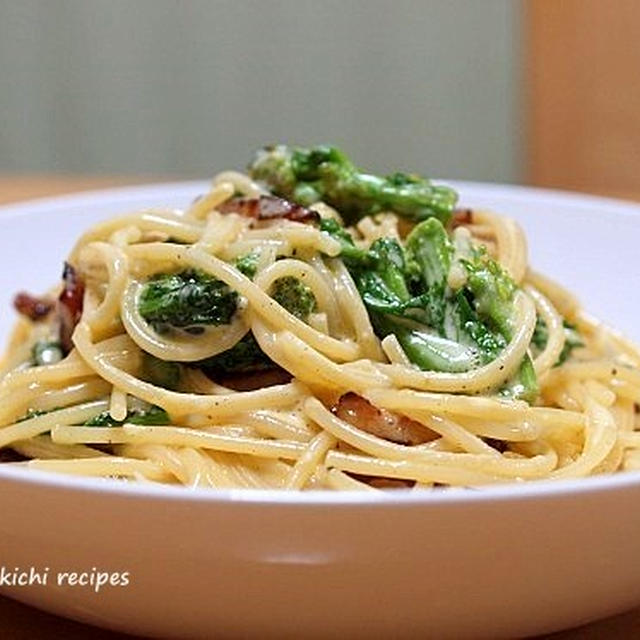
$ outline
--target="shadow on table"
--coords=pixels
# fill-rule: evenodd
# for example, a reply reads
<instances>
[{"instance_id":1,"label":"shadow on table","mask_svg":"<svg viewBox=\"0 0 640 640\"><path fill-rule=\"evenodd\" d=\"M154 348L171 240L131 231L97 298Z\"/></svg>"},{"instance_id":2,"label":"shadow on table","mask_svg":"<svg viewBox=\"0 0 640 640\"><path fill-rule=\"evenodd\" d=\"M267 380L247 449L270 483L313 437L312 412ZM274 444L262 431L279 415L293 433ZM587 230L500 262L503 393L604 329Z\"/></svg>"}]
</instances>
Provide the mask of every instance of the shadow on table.
<instances>
[{"instance_id":1,"label":"shadow on table","mask_svg":"<svg viewBox=\"0 0 640 640\"><path fill-rule=\"evenodd\" d=\"M86 625L43 612L5 597L0 597L0 637L12 640L34 640L40 638L62 637L66 640L85 640L89 638L93 640L143 640L139 637L109 631Z\"/></svg>"},{"instance_id":2,"label":"shadow on table","mask_svg":"<svg viewBox=\"0 0 640 640\"><path fill-rule=\"evenodd\" d=\"M61 637L67 640L127 640L144 640L139 637L100 629L43 612L5 597L0 597L0 637L12 640L32 640L40 638ZM581 627L533 638L530 640L600 640L604 638L640 638L640 608L626 613Z\"/></svg>"},{"instance_id":3,"label":"shadow on table","mask_svg":"<svg viewBox=\"0 0 640 640\"><path fill-rule=\"evenodd\" d=\"M539 637L537 640L600 640L604 638L612 638L623 639L640 638L640 608L636 608L628 612L612 617L588 624L584 626Z\"/></svg>"}]
</instances>

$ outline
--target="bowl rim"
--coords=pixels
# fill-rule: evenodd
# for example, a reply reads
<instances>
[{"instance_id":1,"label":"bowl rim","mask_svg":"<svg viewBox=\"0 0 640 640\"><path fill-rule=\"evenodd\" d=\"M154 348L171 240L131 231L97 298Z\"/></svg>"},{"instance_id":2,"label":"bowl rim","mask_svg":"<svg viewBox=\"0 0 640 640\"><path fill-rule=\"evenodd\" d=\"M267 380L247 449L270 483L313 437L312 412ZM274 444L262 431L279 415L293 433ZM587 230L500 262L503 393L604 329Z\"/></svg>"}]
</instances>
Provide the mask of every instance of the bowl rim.
<instances>
[{"instance_id":1,"label":"bowl rim","mask_svg":"<svg viewBox=\"0 0 640 640\"><path fill-rule=\"evenodd\" d=\"M61 491L77 495L105 496L127 500L143 499L154 502L181 503L220 506L240 503L257 507L291 506L296 507L321 507L359 506L367 508L410 507L433 507L521 502L536 500L555 500L615 493L628 490L640 491L640 471L631 471L568 479L547 479L517 482L508 481L503 484L469 488L451 488L440 490L424 490L402 489L375 492L353 490L339 491L322 490L248 489L242 488L220 489L130 482L125 480L80 476L27 468L4 463L0 467L0 488L7 483L19 484L28 489Z\"/></svg>"},{"instance_id":2,"label":"bowl rim","mask_svg":"<svg viewBox=\"0 0 640 640\"><path fill-rule=\"evenodd\" d=\"M96 494L127 499L148 499L154 501L201 503L206 505L239 503L267 507L283 505L326 507L331 506L396 507L457 505L543 499L562 499L579 495L592 495L630 489L640 490L640 470L569 479L521 481L473 488L450 488L442 490L424 490L402 489L376 492L312 490L303 492L278 489L217 489L131 482L113 479L79 476L39 470L3 463L0 467L0 487L6 483L20 484L32 489L61 490L77 494ZM188 180L149 183L86 191L21 201L0 206L0 226L7 220L24 217L46 211L54 212L70 206L92 206L103 199L111 205L123 204L123 209L130 207L138 200L147 200L156 193L176 192L187 197L207 187L208 181ZM615 214L625 216L640 216L640 203L632 201L571 191L489 182L446 180L447 184L462 191L479 191L492 197L535 198L537 202L587 207L605 207Z\"/></svg>"}]
</instances>

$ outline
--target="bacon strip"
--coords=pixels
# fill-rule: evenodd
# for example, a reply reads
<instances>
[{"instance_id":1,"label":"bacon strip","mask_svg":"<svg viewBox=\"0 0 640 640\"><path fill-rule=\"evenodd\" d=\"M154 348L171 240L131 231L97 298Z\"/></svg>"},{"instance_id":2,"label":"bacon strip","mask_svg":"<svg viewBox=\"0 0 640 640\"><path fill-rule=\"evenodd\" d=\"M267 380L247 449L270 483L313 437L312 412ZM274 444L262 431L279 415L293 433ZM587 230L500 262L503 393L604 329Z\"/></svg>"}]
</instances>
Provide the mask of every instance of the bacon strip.
<instances>
[{"instance_id":1,"label":"bacon strip","mask_svg":"<svg viewBox=\"0 0 640 640\"><path fill-rule=\"evenodd\" d=\"M0 449L0 463L9 463L20 462L28 460L28 458L11 449Z\"/></svg>"},{"instance_id":2,"label":"bacon strip","mask_svg":"<svg viewBox=\"0 0 640 640\"><path fill-rule=\"evenodd\" d=\"M229 373L220 377L215 379L215 382L236 391L251 391L268 387L287 383L291 381L292 377L286 370L274 365L274 368L263 371L243 373Z\"/></svg>"},{"instance_id":3,"label":"bacon strip","mask_svg":"<svg viewBox=\"0 0 640 640\"><path fill-rule=\"evenodd\" d=\"M257 220L286 219L293 221L305 223L319 223L320 215L315 211L284 199L273 196L261 196L257 198L234 198L227 201L217 208L222 213L237 213L245 217L252 218Z\"/></svg>"},{"instance_id":4,"label":"bacon strip","mask_svg":"<svg viewBox=\"0 0 640 640\"><path fill-rule=\"evenodd\" d=\"M438 434L421 424L404 416L398 415L384 409L379 409L357 394L351 392L342 396L336 405L332 406L332 412L339 418L361 430L381 438L395 443L407 445L418 445L432 440L438 437Z\"/></svg>"},{"instance_id":5,"label":"bacon strip","mask_svg":"<svg viewBox=\"0 0 640 640\"><path fill-rule=\"evenodd\" d=\"M414 480L368 476L359 474L349 473L353 478L362 482L376 489L405 489L414 487L416 483Z\"/></svg>"},{"instance_id":6,"label":"bacon strip","mask_svg":"<svg viewBox=\"0 0 640 640\"><path fill-rule=\"evenodd\" d=\"M473 223L473 209L457 209L453 211L453 215L450 224L452 230L460 226L468 225Z\"/></svg>"},{"instance_id":7,"label":"bacon strip","mask_svg":"<svg viewBox=\"0 0 640 640\"><path fill-rule=\"evenodd\" d=\"M60 321L60 342L65 353L68 353L73 347L71 336L82 315L85 286L83 279L77 273L73 266L65 262L64 268L62 276L63 282L63 289L58 299L57 311Z\"/></svg>"},{"instance_id":8,"label":"bacon strip","mask_svg":"<svg viewBox=\"0 0 640 640\"><path fill-rule=\"evenodd\" d=\"M37 297L25 292L20 292L14 297L13 304L15 309L21 314L35 322L40 321L47 317L54 307L54 301L45 297Z\"/></svg>"}]
</instances>

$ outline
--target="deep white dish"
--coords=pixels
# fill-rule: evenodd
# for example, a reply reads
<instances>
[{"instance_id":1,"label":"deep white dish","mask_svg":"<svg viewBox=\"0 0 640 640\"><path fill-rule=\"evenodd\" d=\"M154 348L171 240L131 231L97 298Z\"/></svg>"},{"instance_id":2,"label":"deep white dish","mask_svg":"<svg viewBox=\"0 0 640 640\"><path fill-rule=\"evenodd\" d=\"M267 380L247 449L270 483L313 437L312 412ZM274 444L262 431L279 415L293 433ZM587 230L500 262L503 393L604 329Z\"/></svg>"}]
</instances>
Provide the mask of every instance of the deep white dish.
<instances>
[{"instance_id":1,"label":"deep white dish","mask_svg":"<svg viewBox=\"0 0 640 640\"><path fill-rule=\"evenodd\" d=\"M551 631L613 614L640 603L640 474L632 473L570 481L542 482L478 490L357 494L187 490L56 475L0 466L0 568L48 571L49 585L3 587L2 593L54 613L130 633L178 638L247 637L514 637ZM640 269L636 265L640 232L640 205L532 189L459 183L463 204L491 208L518 219L528 235L532 264L578 293L586 308L640 342ZM0 334L4 340L14 318L9 303L16 289L43 291L57 279L61 264L78 234L95 222L112 214L154 205L183 206L204 189L201 183L179 183L121 189L19 204L0 209L2 268ZM129 585L102 588L55 586L56 573L94 570L129 574Z\"/></svg>"}]
</instances>

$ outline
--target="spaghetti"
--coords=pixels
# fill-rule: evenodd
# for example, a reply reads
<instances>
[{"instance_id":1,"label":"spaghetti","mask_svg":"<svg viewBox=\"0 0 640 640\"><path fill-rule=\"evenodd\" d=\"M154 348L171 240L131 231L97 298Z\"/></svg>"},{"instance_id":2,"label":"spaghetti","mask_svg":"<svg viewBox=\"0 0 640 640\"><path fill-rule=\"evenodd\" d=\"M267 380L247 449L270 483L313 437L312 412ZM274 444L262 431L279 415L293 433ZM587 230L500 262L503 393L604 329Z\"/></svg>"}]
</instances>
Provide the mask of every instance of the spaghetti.
<instances>
[{"instance_id":1,"label":"spaghetti","mask_svg":"<svg viewBox=\"0 0 640 640\"><path fill-rule=\"evenodd\" d=\"M63 289L40 301L39 316L20 317L4 355L0 395L0 448L16 456L9 464L74 474L210 487L364 490L390 486L422 488L464 486L580 476L640 468L640 353L632 344L585 313L572 295L528 266L525 237L515 222L487 211L457 211L442 225L452 252L440 291L444 318L440 335L436 329L435 283L403 300L373 300L367 284L372 275L354 266L357 251L368 266L384 250L428 251L436 229L387 204L356 219L321 192L311 206L275 187L257 170L250 176L228 171L214 178L210 191L184 211L155 209L128 214L98 224L82 236L71 253ZM207 301L194 300L201 320L182 323L168 321L151 294L162 288L188 298L207 287ZM477 276L510 286L491 290L509 300L510 314L501 330L492 303L470 279ZM258 362L232 374L229 357L246 358L249 351ZM427 367L411 350L418 343L436 363ZM231 305L228 318L209 318L222 303ZM290 304L291 290L308 306L304 313ZM453 326L465 309L474 314L461 323L468 335ZM77 302L74 316L64 299ZM474 272L473 259L485 270Z\"/></svg>"}]
</instances>

